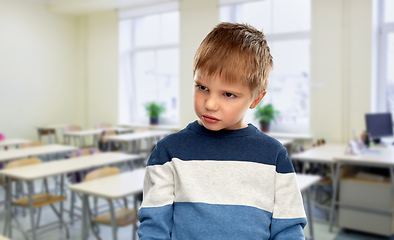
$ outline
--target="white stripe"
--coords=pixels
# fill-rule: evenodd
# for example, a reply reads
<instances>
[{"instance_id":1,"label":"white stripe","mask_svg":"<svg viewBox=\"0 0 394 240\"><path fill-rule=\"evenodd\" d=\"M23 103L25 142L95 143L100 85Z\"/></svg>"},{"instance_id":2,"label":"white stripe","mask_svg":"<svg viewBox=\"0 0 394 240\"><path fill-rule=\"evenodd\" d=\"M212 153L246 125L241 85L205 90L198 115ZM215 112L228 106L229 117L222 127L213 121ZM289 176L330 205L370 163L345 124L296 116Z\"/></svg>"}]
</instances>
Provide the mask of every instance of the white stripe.
<instances>
[{"instance_id":1,"label":"white stripe","mask_svg":"<svg viewBox=\"0 0 394 240\"><path fill-rule=\"evenodd\" d=\"M143 195L143 201L141 207L158 207L170 204L173 204L174 200L174 190L173 192L174 185L173 166L171 162L167 162L166 164L162 165L147 166L144 180Z\"/></svg>"},{"instance_id":2,"label":"white stripe","mask_svg":"<svg viewBox=\"0 0 394 240\"><path fill-rule=\"evenodd\" d=\"M146 172L150 172L150 177L146 179L145 183L147 188L154 186L156 194L149 197L144 194L144 202L143 207L152 206L163 206L170 203L169 200L175 194L174 202L199 202L213 204L242 205L255 207L261 209L272 212L274 205L275 166L255 163L251 162L231 161L211 161L207 160L201 161L185 161L175 158L172 161L161 166L149 166ZM175 189L173 190L166 186L168 184L168 180L163 179L164 174L168 177L175 177ZM169 167L170 163L174 167ZM160 180L155 179L158 176ZM173 175L171 171L175 171ZM151 198L155 196L154 200Z\"/></svg>"},{"instance_id":3,"label":"white stripe","mask_svg":"<svg viewBox=\"0 0 394 240\"><path fill-rule=\"evenodd\" d=\"M283 219L292 218L298 218L305 217L305 212L303 207L302 197L299 188L295 173L288 173L286 174L276 173L276 183L275 202L273 218Z\"/></svg>"}]
</instances>

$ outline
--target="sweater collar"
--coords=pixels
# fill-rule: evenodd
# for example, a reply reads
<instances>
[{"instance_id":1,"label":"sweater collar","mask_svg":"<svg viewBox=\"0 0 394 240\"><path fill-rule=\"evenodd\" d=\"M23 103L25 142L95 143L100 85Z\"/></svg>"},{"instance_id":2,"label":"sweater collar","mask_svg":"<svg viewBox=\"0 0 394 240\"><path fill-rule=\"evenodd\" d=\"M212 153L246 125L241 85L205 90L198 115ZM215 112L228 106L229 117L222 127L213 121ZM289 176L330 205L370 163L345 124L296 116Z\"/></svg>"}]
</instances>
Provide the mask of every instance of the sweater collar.
<instances>
[{"instance_id":1,"label":"sweater collar","mask_svg":"<svg viewBox=\"0 0 394 240\"><path fill-rule=\"evenodd\" d=\"M202 125L199 124L197 120L188 125L187 128L194 132L198 133L199 134L208 135L216 137L237 137L249 135L257 131L259 131L255 126L249 123L248 127L240 129L232 130L225 130L213 131L206 128Z\"/></svg>"}]
</instances>

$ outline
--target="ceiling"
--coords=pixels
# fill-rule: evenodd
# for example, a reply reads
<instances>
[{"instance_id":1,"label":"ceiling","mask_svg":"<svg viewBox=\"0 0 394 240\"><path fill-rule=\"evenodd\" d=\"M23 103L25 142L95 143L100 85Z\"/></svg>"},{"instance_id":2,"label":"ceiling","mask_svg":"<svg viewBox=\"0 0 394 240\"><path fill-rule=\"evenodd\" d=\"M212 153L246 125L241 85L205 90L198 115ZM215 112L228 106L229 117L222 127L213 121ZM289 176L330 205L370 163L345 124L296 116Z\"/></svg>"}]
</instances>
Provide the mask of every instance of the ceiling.
<instances>
[{"instance_id":1,"label":"ceiling","mask_svg":"<svg viewBox=\"0 0 394 240\"><path fill-rule=\"evenodd\" d=\"M131 8L142 7L159 3L174 1L175 0L31 0L29 1L40 2L44 4L47 4L49 9L54 12L76 15L81 15L113 9L127 9Z\"/></svg>"}]
</instances>

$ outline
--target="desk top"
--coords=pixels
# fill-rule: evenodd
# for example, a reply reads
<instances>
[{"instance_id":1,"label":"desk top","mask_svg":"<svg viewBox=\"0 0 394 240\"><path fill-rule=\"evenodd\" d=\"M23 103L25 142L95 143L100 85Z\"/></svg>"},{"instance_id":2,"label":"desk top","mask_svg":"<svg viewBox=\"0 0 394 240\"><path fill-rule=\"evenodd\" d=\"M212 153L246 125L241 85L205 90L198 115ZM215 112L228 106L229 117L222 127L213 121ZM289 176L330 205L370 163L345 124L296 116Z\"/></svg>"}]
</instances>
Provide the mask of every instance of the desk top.
<instances>
[{"instance_id":1,"label":"desk top","mask_svg":"<svg viewBox=\"0 0 394 240\"><path fill-rule=\"evenodd\" d=\"M82 183L76 184L69 186L70 190L79 192L90 195L107 198L108 199L115 199L124 197L138 193L142 192L143 188L143 184L145 172L145 169L138 169L132 171L106 177L90 181L86 181Z\"/></svg>"},{"instance_id":2,"label":"desk top","mask_svg":"<svg viewBox=\"0 0 394 240\"><path fill-rule=\"evenodd\" d=\"M377 147L366 150L366 152L362 154L356 155L352 154L348 154L342 153L335 156L335 160L338 162L349 162L355 164L367 165L390 166L394 166L394 147L392 146L388 146L386 147Z\"/></svg>"},{"instance_id":3,"label":"desk top","mask_svg":"<svg viewBox=\"0 0 394 240\"><path fill-rule=\"evenodd\" d=\"M56 144L52 144L50 145L46 145L42 146L32 147L20 149L13 149L6 151L1 151L0 154L0 162L8 161L10 160L24 158L43 155L68 152L76 151L79 148L72 146L62 145Z\"/></svg>"},{"instance_id":4,"label":"desk top","mask_svg":"<svg viewBox=\"0 0 394 240\"><path fill-rule=\"evenodd\" d=\"M309 161L327 163L335 163L336 161L334 157L342 154L345 152L347 145L343 144L326 144L324 145L315 147L300 153L292 154L290 158L294 160L305 161Z\"/></svg>"},{"instance_id":5,"label":"desk top","mask_svg":"<svg viewBox=\"0 0 394 240\"><path fill-rule=\"evenodd\" d=\"M321 179L321 177L316 175L298 174L296 174L297 179L300 190L301 191L303 191L307 189L311 186L317 182Z\"/></svg>"},{"instance_id":6,"label":"desk top","mask_svg":"<svg viewBox=\"0 0 394 240\"><path fill-rule=\"evenodd\" d=\"M142 158L138 155L121 153L111 152L107 152L105 153L101 153L73 158L48 162L16 168L0 170L0 175L6 176L14 178L28 181L66 173L78 171L87 169L97 167L129 161L138 159Z\"/></svg>"},{"instance_id":7,"label":"desk top","mask_svg":"<svg viewBox=\"0 0 394 240\"><path fill-rule=\"evenodd\" d=\"M112 127L114 128L96 129L92 129L77 131L64 132L64 135L67 136L84 136L95 135L99 135L103 132L109 130L115 130L121 133L124 132L128 132L134 130L131 128L122 128Z\"/></svg>"},{"instance_id":8,"label":"desk top","mask_svg":"<svg viewBox=\"0 0 394 240\"><path fill-rule=\"evenodd\" d=\"M174 131L178 131L180 130L180 126L178 125L171 125L165 124L151 125L147 123L127 123L123 124L124 123L120 124L119 125L127 127L136 128L147 128L153 130L165 130Z\"/></svg>"},{"instance_id":9,"label":"desk top","mask_svg":"<svg viewBox=\"0 0 394 240\"><path fill-rule=\"evenodd\" d=\"M310 134L294 133L285 133L273 132L269 132L268 135L275 138L289 138L297 140L299 139L302 140L308 140L312 139L311 135Z\"/></svg>"},{"instance_id":10,"label":"desk top","mask_svg":"<svg viewBox=\"0 0 394 240\"><path fill-rule=\"evenodd\" d=\"M108 136L105 136L104 139L111 141L130 141L137 140L154 137L159 137L159 136L171 134L171 131L157 130L152 130L148 131L140 132L124 134Z\"/></svg>"},{"instance_id":11,"label":"desk top","mask_svg":"<svg viewBox=\"0 0 394 240\"><path fill-rule=\"evenodd\" d=\"M283 145L287 145L290 144L294 142L294 139L279 138L276 139Z\"/></svg>"},{"instance_id":12,"label":"desk top","mask_svg":"<svg viewBox=\"0 0 394 240\"><path fill-rule=\"evenodd\" d=\"M59 129L61 129L66 128L64 127L71 125L69 124L46 124L48 125L38 126L37 129L44 130Z\"/></svg>"},{"instance_id":13,"label":"desk top","mask_svg":"<svg viewBox=\"0 0 394 240\"><path fill-rule=\"evenodd\" d=\"M30 140L22 139L6 139L4 140L0 140L0 147L11 146L15 145L19 145L31 142Z\"/></svg>"}]
</instances>

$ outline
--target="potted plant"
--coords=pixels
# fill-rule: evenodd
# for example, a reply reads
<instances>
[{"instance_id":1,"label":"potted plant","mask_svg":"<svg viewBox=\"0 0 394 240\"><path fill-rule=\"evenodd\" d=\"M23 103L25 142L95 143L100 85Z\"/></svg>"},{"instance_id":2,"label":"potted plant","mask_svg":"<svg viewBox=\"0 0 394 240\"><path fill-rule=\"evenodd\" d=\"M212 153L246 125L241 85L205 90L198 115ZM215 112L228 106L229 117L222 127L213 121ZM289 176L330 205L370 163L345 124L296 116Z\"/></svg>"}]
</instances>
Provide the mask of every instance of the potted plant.
<instances>
[{"instance_id":1,"label":"potted plant","mask_svg":"<svg viewBox=\"0 0 394 240\"><path fill-rule=\"evenodd\" d=\"M160 114L166 111L164 106L159 104L154 101L153 102L147 103L144 105L148 115L150 119L150 124L153 125L157 125L159 121Z\"/></svg>"},{"instance_id":2,"label":"potted plant","mask_svg":"<svg viewBox=\"0 0 394 240\"><path fill-rule=\"evenodd\" d=\"M280 112L274 109L273 105L271 104L267 104L263 106L261 102L256 108L255 115L255 119L259 121L260 123L261 131L267 133L269 130L271 120L272 121L276 122L276 118Z\"/></svg>"}]
</instances>

